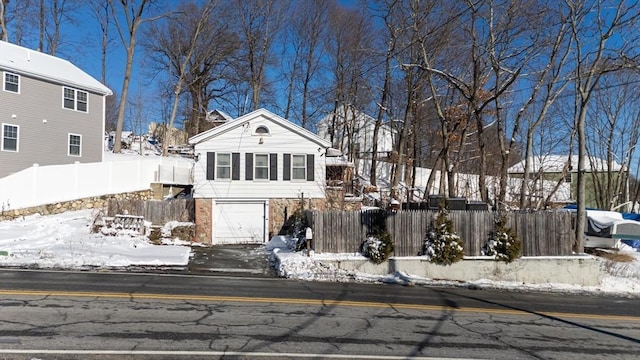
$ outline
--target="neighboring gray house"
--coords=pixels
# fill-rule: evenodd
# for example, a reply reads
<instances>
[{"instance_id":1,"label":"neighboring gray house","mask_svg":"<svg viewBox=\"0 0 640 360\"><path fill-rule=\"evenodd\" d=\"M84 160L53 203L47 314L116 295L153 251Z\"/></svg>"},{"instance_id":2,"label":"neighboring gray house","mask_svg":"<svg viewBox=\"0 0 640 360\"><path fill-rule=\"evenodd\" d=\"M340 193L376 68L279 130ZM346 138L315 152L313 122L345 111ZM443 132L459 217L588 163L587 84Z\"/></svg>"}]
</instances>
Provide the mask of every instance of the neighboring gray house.
<instances>
[{"instance_id":1,"label":"neighboring gray house","mask_svg":"<svg viewBox=\"0 0 640 360\"><path fill-rule=\"evenodd\" d=\"M0 74L2 82L0 92L0 178L22 170L36 164L43 165L54 165L78 162L101 162L104 148L105 108L105 98L112 93L107 87L68 61L20 46L0 41Z\"/></svg>"}]
</instances>

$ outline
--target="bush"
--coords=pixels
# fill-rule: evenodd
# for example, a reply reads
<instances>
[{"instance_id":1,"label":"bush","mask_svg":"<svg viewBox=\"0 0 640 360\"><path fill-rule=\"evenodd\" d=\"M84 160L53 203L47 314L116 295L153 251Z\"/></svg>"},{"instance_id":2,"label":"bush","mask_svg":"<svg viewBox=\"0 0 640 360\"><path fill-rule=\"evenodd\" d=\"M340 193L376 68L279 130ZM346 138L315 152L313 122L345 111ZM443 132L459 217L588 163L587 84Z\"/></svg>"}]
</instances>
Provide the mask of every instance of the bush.
<instances>
[{"instance_id":1,"label":"bush","mask_svg":"<svg viewBox=\"0 0 640 360\"><path fill-rule=\"evenodd\" d=\"M483 255L492 256L498 261L502 261L509 263L520 257L522 250L522 243L513 230L507 226L507 220L506 215L502 214L497 219L495 223L495 229L490 233L489 238L482 248Z\"/></svg>"},{"instance_id":2,"label":"bush","mask_svg":"<svg viewBox=\"0 0 640 360\"><path fill-rule=\"evenodd\" d=\"M306 217L303 211L299 210L295 211L288 220L289 223L288 234L296 241L295 246L295 251L299 251L306 250L306 229L308 226Z\"/></svg>"},{"instance_id":3,"label":"bush","mask_svg":"<svg viewBox=\"0 0 640 360\"><path fill-rule=\"evenodd\" d=\"M447 209L441 208L437 216L435 223L427 233L427 237L425 240L422 255L429 257L430 262L441 265L450 265L461 260L464 255L463 241L454 231L453 226L453 222L449 219Z\"/></svg>"},{"instance_id":4,"label":"bush","mask_svg":"<svg viewBox=\"0 0 640 360\"><path fill-rule=\"evenodd\" d=\"M366 237L368 238L361 244L360 252L366 257L376 264L382 263L389 258L394 249L394 245L388 232L384 231L378 231Z\"/></svg>"}]
</instances>

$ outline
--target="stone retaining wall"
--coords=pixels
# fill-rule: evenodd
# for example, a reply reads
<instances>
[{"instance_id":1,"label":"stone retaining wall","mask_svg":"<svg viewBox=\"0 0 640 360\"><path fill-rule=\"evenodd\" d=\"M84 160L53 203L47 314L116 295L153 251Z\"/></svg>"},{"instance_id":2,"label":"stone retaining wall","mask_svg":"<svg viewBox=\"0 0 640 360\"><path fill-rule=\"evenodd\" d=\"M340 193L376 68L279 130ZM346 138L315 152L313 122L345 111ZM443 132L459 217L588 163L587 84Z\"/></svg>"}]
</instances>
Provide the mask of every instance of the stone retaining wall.
<instances>
[{"instance_id":1,"label":"stone retaining wall","mask_svg":"<svg viewBox=\"0 0 640 360\"><path fill-rule=\"evenodd\" d=\"M143 190L143 191L115 194L103 195L103 196L78 199L33 207L9 210L0 212L0 221L9 220L38 213L42 215L46 215L63 213L68 211L72 211L88 209L100 209L106 212L107 208L107 204L110 199L119 200L151 200L153 197L153 192L150 190Z\"/></svg>"}]
</instances>

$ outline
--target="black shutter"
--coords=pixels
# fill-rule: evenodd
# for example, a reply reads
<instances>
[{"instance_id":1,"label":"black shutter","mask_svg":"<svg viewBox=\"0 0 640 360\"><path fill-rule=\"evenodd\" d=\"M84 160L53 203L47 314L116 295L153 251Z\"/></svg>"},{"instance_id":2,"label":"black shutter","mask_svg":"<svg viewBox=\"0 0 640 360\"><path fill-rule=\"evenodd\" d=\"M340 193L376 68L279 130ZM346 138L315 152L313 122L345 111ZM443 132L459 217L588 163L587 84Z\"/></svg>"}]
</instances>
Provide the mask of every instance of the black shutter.
<instances>
[{"instance_id":1,"label":"black shutter","mask_svg":"<svg viewBox=\"0 0 640 360\"><path fill-rule=\"evenodd\" d=\"M215 153L213 152L207 152L206 163L206 179L209 180L214 180L215 178Z\"/></svg>"},{"instance_id":2,"label":"black shutter","mask_svg":"<svg viewBox=\"0 0 640 360\"><path fill-rule=\"evenodd\" d=\"M253 180L253 154L251 153L246 153L245 175L245 179L248 180Z\"/></svg>"},{"instance_id":3,"label":"black shutter","mask_svg":"<svg viewBox=\"0 0 640 360\"><path fill-rule=\"evenodd\" d=\"M232 180L240 180L240 154L238 153L232 153Z\"/></svg>"},{"instance_id":4,"label":"black shutter","mask_svg":"<svg viewBox=\"0 0 640 360\"><path fill-rule=\"evenodd\" d=\"M291 180L291 154L283 154L283 180Z\"/></svg>"},{"instance_id":5,"label":"black shutter","mask_svg":"<svg viewBox=\"0 0 640 360\"><path fill-rule=\"evenodd\" d=\"M314 155L312 154L307 154L306 164L307 170L307 181L314 181L314 170L315 166Z\"/></svg>"},{"instance_id":6,"label":"black shutter","mask_svg":"<svg viewBox=\"0 0 640 360\"><path fill-rule=\"evenodd\" d=\"M270 154L270 180L278 181L277 166L277 154Z\"/></svg>"}]
</instances>

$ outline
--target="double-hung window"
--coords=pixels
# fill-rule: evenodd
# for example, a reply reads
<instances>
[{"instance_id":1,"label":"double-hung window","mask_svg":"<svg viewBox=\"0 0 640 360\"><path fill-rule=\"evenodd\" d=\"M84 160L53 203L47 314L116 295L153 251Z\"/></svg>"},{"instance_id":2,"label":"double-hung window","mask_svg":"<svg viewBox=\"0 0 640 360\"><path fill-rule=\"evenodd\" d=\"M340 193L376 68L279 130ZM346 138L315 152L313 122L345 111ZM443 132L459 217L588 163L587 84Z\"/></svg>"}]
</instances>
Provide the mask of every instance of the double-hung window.
<instances>
[{"instance_id":1,"label":"double-hung window","mask_svg":"<svg viewBox=\"0 0 640 360\"><path fill-rule=\"evenodd\" d=\"M7 124L2 124L2 151L7 151L18 152L18 141L19 127L15 125Z\"/></svg>"},{"instance_id":2,"label":"double-hung window","mask_svg":"<svg viewBox=\"0 0 640 360\"><path fill-rule=\"evenodd\" d=\"M19 93L20 83L20 79L19 75L7 72L4 72L3 89L8 92Z\"/></svg>"},{"instance_id":3,"label":"double-hung window","mask_svg":"<svg viewBox=\"0 0 640 360\"><path fill-rule=\"evenodd\" d=\"M315 158L313 154L283 154L283 160L284 164L283 169L283 180L298 181L314 181L315 176L314 171Z\"/></svg>"},{"instance_id":4,"label":"double-hung window","mask_svg":"<svg viewBox=\"0 0 640 360\"><path fill-rule=\"evenodd\" d=\"M88 93L84 91L79 90L67 87L63 87L63 108L84 112L88 112Z\"/></svg>"},{"instance_id":5,"label":"double-hung window","mask_svg":"<svg viewBox=\"0 0 640 360\"><path fill-rule=\"evenodd\" d=\"M306 180L306 155L292 155L292 180Z\"/></svg>"},{"instance_id":6,"label":"double-hung window","mask_svg":"<svg viewBox=\"0 0 640 360\"><path fill-rule=\"evenodd\" d=\"M256 154L254 163L255 167L255 180L269 180L269 154Z\"/></svg>"},{"instance_id":7,"label":"double-hung window","mask_svg":"<svg viewBox=\"0 0 640 360\"><path fill-rule=\"evenodd\" d=\"M71 156L81 156L81 135L73 134L69 134L68 141L69 146L68 155Z\"/></svg>"},{"instance_id":8,"label":"double-hung window","mask_svg":"<svg viewBox=\"0 0 640 360\"><path fill-rule=\"evenodd\" d=\"M216 167L216 179L224 179L231 180L231 153L218 153L216 159L217 162Z\"/></svg>"}]
</instances>

